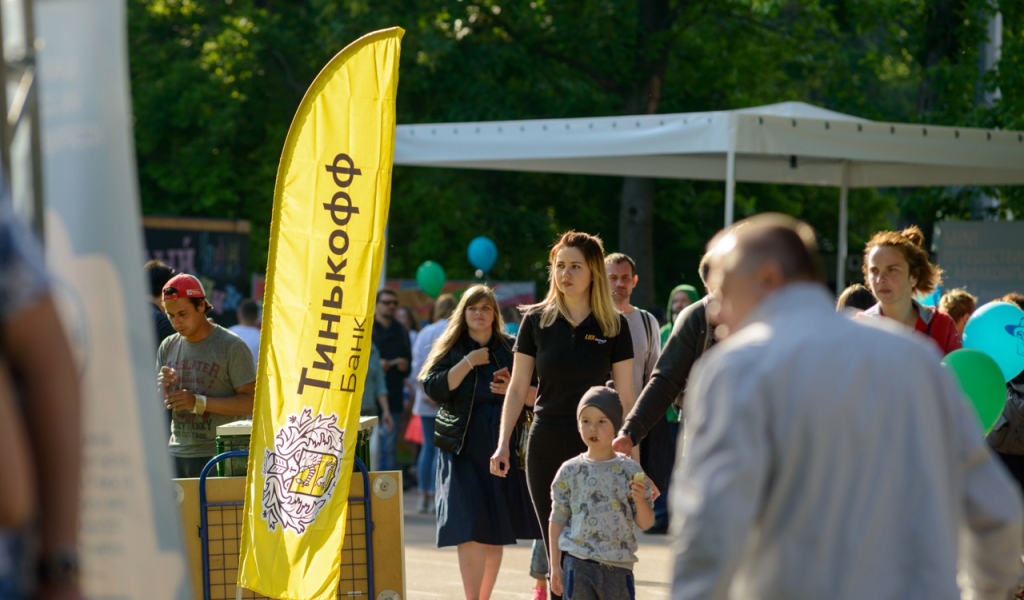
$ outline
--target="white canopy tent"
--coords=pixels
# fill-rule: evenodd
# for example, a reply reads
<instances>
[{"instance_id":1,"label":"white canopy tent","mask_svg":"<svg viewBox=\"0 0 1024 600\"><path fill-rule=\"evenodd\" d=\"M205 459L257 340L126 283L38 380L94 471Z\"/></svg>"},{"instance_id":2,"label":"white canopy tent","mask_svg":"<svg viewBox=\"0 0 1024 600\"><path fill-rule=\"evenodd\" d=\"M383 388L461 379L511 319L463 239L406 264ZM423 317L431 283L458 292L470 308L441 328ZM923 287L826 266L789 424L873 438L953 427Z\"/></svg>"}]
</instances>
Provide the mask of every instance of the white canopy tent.
<instances>
[{"instance_id":1,"label":"white canopy tent","mask_svg":"<svg viewBox=\"0 0 1024 600\"><path fill-rule=\"evenodd\" d=\"M849 188L973 185L1024 185L1024 136L1022 132L875 122L795 101L740 110L654 115L514 121L403 125L397 126L394 163L400 165L725 181L725 225L733 223L735 181L830 186L840 188L840 208L837 289L845 287Z\"/></svg>"}]
</instances>

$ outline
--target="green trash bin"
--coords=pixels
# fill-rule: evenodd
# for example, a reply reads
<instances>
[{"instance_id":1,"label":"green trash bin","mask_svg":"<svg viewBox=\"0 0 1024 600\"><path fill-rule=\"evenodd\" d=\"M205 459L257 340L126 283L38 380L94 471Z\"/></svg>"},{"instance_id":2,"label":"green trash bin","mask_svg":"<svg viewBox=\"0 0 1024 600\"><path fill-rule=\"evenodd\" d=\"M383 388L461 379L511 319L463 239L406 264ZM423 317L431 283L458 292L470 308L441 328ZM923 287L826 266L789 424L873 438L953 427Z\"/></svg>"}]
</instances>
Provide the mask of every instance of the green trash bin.
<instances>
[{"instance_id":1,"label":"green trash bin","mask_svg":"<svg viewBox=\"0 0 1024 600\"><path fill-rule=\"evenodd\" d=\"M356 456L361 460L368 471L371 469L370 460L370 440L372 435L373 427L378 424L378 417L374 416L360 416L356 450Z\"/></svg>"},{"instance_id":2,"label":"green trash bin","mask_svg":"<svg viewBox=\"0 0 1024 600\"><path fill-rule=\"evenodd\" d=\"M252 425L252 420L244 420L217 426L216 449L217 455L236 450L249 450ZM221 477L245 477L247 472L247 465L248 459L244 457L234 457L217 463L217 474Z\"/></svg>"}]
</instances>

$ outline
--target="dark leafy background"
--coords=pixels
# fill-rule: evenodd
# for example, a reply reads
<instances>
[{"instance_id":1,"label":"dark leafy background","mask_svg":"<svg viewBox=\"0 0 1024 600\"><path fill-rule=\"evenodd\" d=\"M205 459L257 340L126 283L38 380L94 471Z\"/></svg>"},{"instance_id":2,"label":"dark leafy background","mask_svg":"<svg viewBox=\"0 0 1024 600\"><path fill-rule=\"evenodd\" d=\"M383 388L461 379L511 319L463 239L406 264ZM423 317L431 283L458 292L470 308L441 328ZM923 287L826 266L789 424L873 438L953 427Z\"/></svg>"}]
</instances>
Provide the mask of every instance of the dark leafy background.
<instances>
[{"instance_id":1,"label":"dark leafy background","mask_svg":"<svg viewBox=\"0 0 1024 600\"><path fill-rule=\"evenodd\" d=\"M978 66L993 5L987 0L617 0L502 2L495 0L129 0L131 68L140 186L145 214L246 218L252 222L252 270L265 270L274 180L284 136L304 91L326 61L352 40L372 30L397 25L407 30L403 43L398 108L400 123L563 117L728 109L797 99L872 119L1024 130L1024 2L996 2L1003 18L1002 59L998 69L982 76ZM659 180L653 188L653 223L646 227L619 230L622 178L446 170L400 167L394 169L388 276L413 278L416 266L428 258L443 264L450 278L472 278L465 247L477 234L492 237L500 248L493 279L544 279L547 249L556 234L570 228L602 234L609 250L628 248L642 236L653 240L653 264L641 264L641 276L655 288L640 290L639 305L662 304L669 289L680 282L697 284L696 263L706 240L722 225L723 186L719 183ZM874 230L918 222L927 232L941 218L970 218L979 194L997 198L1000 219L1024 211L1022 188L923 188L852 191L850 250L855 254ZM834 253L838 221L836 189L742 184L737 189L737 216L777 210L805 219L817 228L823 250ZM983 94L998 89L1002 97L986 106Z\"/></svg>"}]
</instances>

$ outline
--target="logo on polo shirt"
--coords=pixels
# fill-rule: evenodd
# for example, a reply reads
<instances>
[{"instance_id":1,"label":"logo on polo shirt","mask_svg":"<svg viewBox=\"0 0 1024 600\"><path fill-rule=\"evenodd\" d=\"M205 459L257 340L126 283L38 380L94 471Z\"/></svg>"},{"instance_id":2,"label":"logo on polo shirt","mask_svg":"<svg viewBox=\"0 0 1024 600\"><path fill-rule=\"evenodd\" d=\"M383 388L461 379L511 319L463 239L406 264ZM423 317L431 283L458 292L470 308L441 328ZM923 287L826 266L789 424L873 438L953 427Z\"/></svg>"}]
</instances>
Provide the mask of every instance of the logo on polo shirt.
<instances>
[{"instance_id":1,"label":"logo on polo shirt","mask_svg":"<svg viewBox=\"0 0 1024 600\"><path fill-rule=\"evenodd\" d=\"M607 342L607 339L601 339L597 338L595 334L589 334L584 337L585 342L586 341L594 341L598 343L599 344L603 344Z\"/></svg>"}]
</instances>

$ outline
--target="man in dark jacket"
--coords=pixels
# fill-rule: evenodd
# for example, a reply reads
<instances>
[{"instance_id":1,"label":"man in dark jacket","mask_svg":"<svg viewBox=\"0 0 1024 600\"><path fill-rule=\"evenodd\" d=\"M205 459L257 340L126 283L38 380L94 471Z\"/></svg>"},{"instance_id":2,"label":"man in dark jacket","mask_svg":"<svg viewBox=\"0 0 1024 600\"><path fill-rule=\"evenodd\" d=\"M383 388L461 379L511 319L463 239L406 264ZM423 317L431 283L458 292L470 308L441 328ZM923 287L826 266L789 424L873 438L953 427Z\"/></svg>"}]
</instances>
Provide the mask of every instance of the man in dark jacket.
<instances>
[{"instance_id":1,"label":"man in dark jacket","mask_svg":"<svg viewBox=\"0 0 1024 600\"><path fill-rule=\"evenodd\" d=\"M381 366L385 373L389 410L396 424L389 432L379 427L379 470L394 470L398 468L396 456L399 431L401 427L398 417L403 414L405 379L410 374L411 352L411 345L408 332L394 317L398 302L397 293L390 289L383 289L377 292L372 343L378 348L381 358Z\"/></svg>"},{"instance_id":2,"label":"man in dark jacket","mask_svg":"<svg viewBox=\"0 0 1024 600\"><path fill-rule=\"evenodd\" d=\"M676 399L682 397L692 366L701 355L715 343L714 326L707 316L707 306L713 297L709 295L687 307L679 314L650 379L631 410L613 444L613 448L618 452L627 454L646 437ZM700 264L699 273L706 286L708 272L709 255L705 255Z\"/></svg>"}]
</instances>

